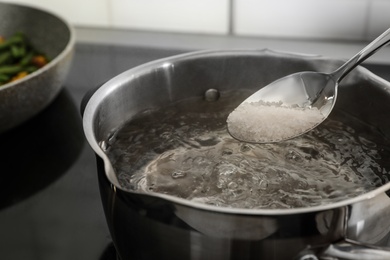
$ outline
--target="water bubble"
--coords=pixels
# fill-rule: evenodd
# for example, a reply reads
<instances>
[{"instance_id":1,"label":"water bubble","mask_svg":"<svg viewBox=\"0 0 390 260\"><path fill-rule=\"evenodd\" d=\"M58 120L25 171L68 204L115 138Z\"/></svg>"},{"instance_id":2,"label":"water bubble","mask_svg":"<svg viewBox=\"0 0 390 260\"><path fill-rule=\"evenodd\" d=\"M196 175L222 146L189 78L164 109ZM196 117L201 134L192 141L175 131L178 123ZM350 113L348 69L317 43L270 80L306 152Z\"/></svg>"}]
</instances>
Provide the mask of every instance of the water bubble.
<instances>
[{"instance_id":1,"label":"water bubble","mask_svg":"<svg viewBox=\"0 0 390 260\"><path fill-rule=\"evenodd\" d=\"M255 183L259 183L260 182L260 178L257 176L252 176L252 181Z\"/></svg>"},{"instance_id":2,"label":"water bubble","mask_svg":"<svg viewBox=\"0 0 390 260\"><path fill-rule=\"evenodd\" d=\"M217 183L217 187L220 189L224 188L226 186L226 182L222 179L219 179Z\"/></svg>"},{"instance_id":3,"label":"water bubble","mask_svg":"<svg viewBox=\"0 0 390 260\"><path fill-rule=\"evenodd\" d=\"M224 176L235 174L237 171L237 167L235 165L228 163L224 163L226 164L222 164L217 167L220 176L221 175L226 175Z\"/></svg>"},{"instance_id":4,"label":"water bubble","mask_svg":"<svg viewBox=\"0 0 390 260\"><path fill-rule=\"evenodd\" d=\"M206 157L202 156L197 156L193 161L194 166L197 167L203 167L210 164L210 162Z\"/></svg>"},{"instance_id":5,"label":"water bubble","mask_svg":"<svg viewBox=\"0 0 390 260\"><path fill-rule=\"evenodd\" d=\"M186 173L181 171L176 171L171 174L171 175L173 179L175 179L182 178L186 176Z\"/></svg>"},{"instance_id":6,"label":"water bubble","mask_svg":"<svg viewBox=\"0 0 390 260\"><path fill-rule=\"evenodd\" d=\"M222 156L226 156L234 154L232 153L234 152L230 149L226 149L222 150Z\"/></svg>"},{"instance_id":7,"label":"water bubble","mask_svg":"<svg viewBox=\"0 0 390 260\"><path fill-rule=\"evenodd\" d=\"M240 148L240 150L242 153L246 153L250 151L251 150L251 146L247 144L243 144Z\"/></svg>"},{"instance_id":8,"label":"water bubble","mask_svg":"<svg viewBox=\"0 0 390 260\"><path fill-rule=\"evenodd\" d=\"M238 187L238 184L234 182L230 182L228 185L228 188L234 190Z\"/></svg>"},{"instance_id":9,"label":"water bubble","mask_svg":"<svg viewBox=\"0 0 390 260\"><path fill-rule=\"evenodd\" d=\"M296 162L300 163L304 161L301 155L297 152L293 150L289 150L286 156L286 158L287 160Z\"/></svg>"},{"instance_id":10,"label":"water bubble","mask_svg":"<svg viewBox=\"0 0 390 260\"><path fill-rule=\"evenodd\" d=\"M260 180L260 182L258 186L258 188L262 190L266 190L268 187L268 182L265 180Z\"/></svg>"},{"instance_id":11,"label":"water bubble","mask_svg":"<svg viewBox=\"0 0 390 260\"><path fill-rule=\"evenodd\" d=\"M200 136L202 137L195 138L195 141L199 143L199 145L203 146L213 146L219 143L220 142L219 138L218 138L214 136Z\"/></svg>"},{"instance_id":12,"label":"water bubble","mask_svg":"<svg viewBox=\"0 0 390 260\"><path fill-rule=\"evenodd\" d=\"M249 170L251 167L251 165L249 161L244 159L245 160L241 160L239 164L239 168L243 170Z\"/></svg>"}]
</instances>

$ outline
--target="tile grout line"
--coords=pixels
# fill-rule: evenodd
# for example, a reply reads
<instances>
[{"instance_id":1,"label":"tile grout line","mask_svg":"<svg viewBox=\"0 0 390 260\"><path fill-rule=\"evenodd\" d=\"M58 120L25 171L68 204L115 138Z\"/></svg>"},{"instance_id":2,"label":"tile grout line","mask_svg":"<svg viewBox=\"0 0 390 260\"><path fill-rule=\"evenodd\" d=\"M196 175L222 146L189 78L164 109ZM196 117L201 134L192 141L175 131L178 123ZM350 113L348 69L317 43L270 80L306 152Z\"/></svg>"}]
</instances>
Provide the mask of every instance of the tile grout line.
<instances>
[{"instance_id":1,"label":"tile grout line","mask_svg":"<svg viewBox=\"0 0 390 260\"><path fill-rule=\"evenodd\" d=\"M229 7L228 16L228 35L233 35L234 33L234 21L235 23L234 14L235 0L229 0L228 9Z\"/></svg>"},{"instance_id":2,"label":"tile grout line","mask_svg":"<svg viewBox=\"0 0 390 260\"><path fill-rule=\"evenodd\" d=\"M367 0L367 6L365 16L365 21L364 25L365 25L363 29L363 40L371 41L370 40L369 29L370 25L370 23L369 25L371 19L370 19L372 7L372 0Z\"/></svg>"}]
</instances>

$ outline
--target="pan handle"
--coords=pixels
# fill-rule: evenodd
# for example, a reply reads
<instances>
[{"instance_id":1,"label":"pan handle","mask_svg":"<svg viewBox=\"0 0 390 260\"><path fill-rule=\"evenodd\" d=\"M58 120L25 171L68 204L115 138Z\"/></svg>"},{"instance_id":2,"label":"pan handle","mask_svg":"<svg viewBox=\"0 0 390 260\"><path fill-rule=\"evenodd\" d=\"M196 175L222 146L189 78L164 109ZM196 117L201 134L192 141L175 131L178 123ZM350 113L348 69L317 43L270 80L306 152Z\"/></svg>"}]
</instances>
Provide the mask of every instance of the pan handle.
<instances>
[{"instance_id":1,"label":"pan handle","mask_svg":"<svg viewBox=\"0 0 390 260\"><path fill-rule=\"evenodd\" d=\"M383 260L390 259L390 249L383 247L378 247L367 245L354 241L344 240L337 243L328 245L323 247L311 248L304 251L300 255L296 260Z\"/></svg>"}]
</instances>

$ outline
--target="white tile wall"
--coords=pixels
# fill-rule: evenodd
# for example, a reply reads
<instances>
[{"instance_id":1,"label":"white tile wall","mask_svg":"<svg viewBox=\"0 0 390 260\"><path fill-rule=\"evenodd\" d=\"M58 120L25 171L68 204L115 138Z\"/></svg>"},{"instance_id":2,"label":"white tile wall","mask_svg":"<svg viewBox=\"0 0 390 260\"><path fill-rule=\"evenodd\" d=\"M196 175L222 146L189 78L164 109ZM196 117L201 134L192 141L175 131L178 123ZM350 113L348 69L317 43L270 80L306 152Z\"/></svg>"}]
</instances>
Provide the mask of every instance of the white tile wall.
<instances>
[{"instance_id":1,"label":"white tile wall","mask_svg":"<svg viewBox=\"0 0 390 260\"><path fill-rule=\"evenodd\" d=\"M368 24L368 29L367 36L369 40L373 39L379 35L384 31L389 28L390 28L390 0L372 0L370 4L370 6L368 16L369 17Z\"/></svg>"},{"instance_id":2,"label":"white tile wall","mask_svg":"<svg viewBox=\"0 0 390 260\"><path fill-rule=\"evenodd\" d=\"M101 26L105 27L109 26L109 18L107 10L108 10L109 0L7 0L2 2L19 3L42 8L46 9L60 15L66 19L71 23L75 25L90 26Z\"/></svg>"},{"instance_id":3,"label":"white tile wall","mask_svg":"<svg viewBox=\"0 0 390 260\"><path fill-rule=\"evenodd\" d=\"M365 33L366 13L368 2L365 0L235 0L234 17L234 32L238 35L254 35L272 37L337 38L346 39L362 39Z\"/></svg>"},{"instance_id":4,"label":"white tile wall","mask_svg":"<svg viewBox=\"0 0 390 260\"><path fill-rule=\"evenodd\" d=\"M298 38L363 40L371 40L385 30L390 27L390 0L32 0L3 0L4 2L21 3L45 8L61 15L76 26L93 27L118 28L159 31L216 34L229 34L231 22L233 34L240 36L252 36ZM232 20L229 19L231 1L233 3Z\"/></svg>"},{"instance_id":5,"label":"white tile wall","mask_svg":"<svg viewBox=\"0 0 390 260\"><path fill-rule=\"evenodd\" d=\"M136 29L173 31L184 32L207 33L224 34L228 33L229 8L229 4L228 0L147 0L111 0L112 24L115 27L122 27Z\"/></svg>"}]
</instances>

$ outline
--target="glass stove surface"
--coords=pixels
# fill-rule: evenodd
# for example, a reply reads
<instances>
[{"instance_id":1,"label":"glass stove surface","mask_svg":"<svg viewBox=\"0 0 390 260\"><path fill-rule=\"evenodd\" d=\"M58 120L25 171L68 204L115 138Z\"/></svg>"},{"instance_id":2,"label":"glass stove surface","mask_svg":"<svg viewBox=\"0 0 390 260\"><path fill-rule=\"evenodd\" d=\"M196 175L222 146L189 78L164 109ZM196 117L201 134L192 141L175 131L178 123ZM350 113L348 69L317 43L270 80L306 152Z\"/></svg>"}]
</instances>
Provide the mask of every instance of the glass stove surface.
<instances>
[{"instance_id":1,"label":"glass stove surface","mask_svg":"<svg viewBox=\"0 0 390 260\"><path fill-rule=\"evenodd\" d=\"M1 170L0 179L0 259L15 260L24 259L57 260L66 259L95 260L99 259L106 260L112 259L113 249L100 199L95 158L93 153L85 139L79 109L81 101L86 92L126 70L146 62L184 52L176 50L161 50L142 48L132 48L85 44L77 45L73 62L63 89L53 103L37 116L19 127L0 135L1 150L0 155Z\"/></svg>"},{"instance_id":2,"label":"glass stove surface","mask_svg":"<svg viewBox=\"0 0 390 260\"><path fill-rule=\"evenodd\" d=\"M149 61L189 51L185 50L150 49L151 48L79 44L76 48L73 64L62 91L52 104L40 114L21 126L0 135L1 148L0 153L1 172L0 177L0 259L14 260L21 259L60 260L64 259L85 260L110 260L115 258L114 251L101 204L97 180L97 174L94 154L85 140L79 108L82 99L86 92L126 70ZM371 71L390 81L390 65L366 65Z\"/></svg>"}]
</instances>

